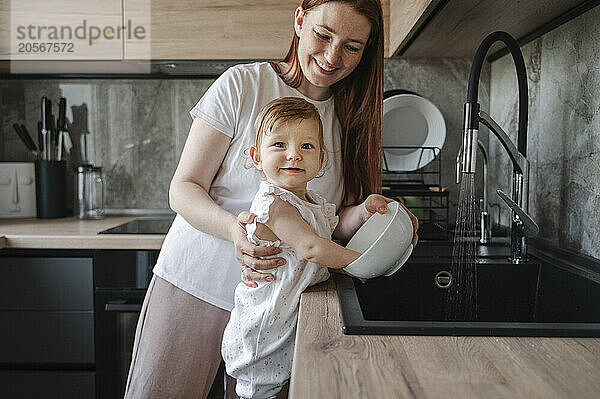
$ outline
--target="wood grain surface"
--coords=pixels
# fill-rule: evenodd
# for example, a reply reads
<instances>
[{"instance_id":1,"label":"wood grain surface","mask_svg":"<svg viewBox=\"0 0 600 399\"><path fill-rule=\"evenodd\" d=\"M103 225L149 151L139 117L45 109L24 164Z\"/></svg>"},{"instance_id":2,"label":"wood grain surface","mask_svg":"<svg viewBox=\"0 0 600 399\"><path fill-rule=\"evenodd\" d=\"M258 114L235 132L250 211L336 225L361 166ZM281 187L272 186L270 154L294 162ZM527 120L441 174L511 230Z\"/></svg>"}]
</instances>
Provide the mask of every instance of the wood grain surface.
<instances>
[{"instance_id":1,"label":"wood grain surface","mask_svg":"<svg viewBox=\"0 0 600 399\"><path fill-rule=\"evenodd\" d=\"M423 25L427 17L435 7L438 1L428 0L389 0L390 4L389 31L389 50L391 55L413 35L417 29Z\"/></svg>"},{"instance_id":2,"label":"wood grain surface","mask_svg":"<svg viewBox=\"0 0 600 399\"><path fill-rule=\"evenodd\" d=\"M448 57L473 57L480 42L490 33L497 30L506 31L518 39L564 13L583 2L582 0L553 0L531 1L507 0L449 0L439 12L410 45L402 55L407 58ZM504 46L498 42L489 50L490 55Z\"/></svg>"},{"instance_id":3,"label":"wood grain surface","mask_svg":"<svg viewBox=\"0 0 600 399\"><path fill-rule=\"evenodd\" d=\"M8 219L0 220L0 233L2 248L61 249L160 249L164 240L165 234L97 234L99 232L133 220L136 217L128 216L110 217L99 220L79 220L73 217L57 219Z\"/></svg>"},{"instance_id":4,"label":"wood grain surface","mask_svg":"<svg viewBox=\"0 0 600 399\"><path fill-rule=\"evenodd\" d=\"M342 335L335 282L330 281L308 289L302 296L289 399L318 398L517 398L600 398L600 338L483 337Z\"/></svg>"},{"instance_id":5,"label":"wood grain surface","mask_svg":"<svg viewBox=\"0 0 600 399\"><path fill-rule=\"evenodd\" d=\"M119 33L118 38L115 30L123 24L121 0L18 0L20 1L0 0L0 21L3 25L0 29L0 60L57 60L61 61L86 60L119 60L123 58L123 35ZM52 43L71 43L57 49L19 52L18 43ZM90 41L90 30L92 26L98 29L97 39ZM100 34L106 28L106 35L112 39L105 39ZM56 37L49 34L56 29Z\"/></svg>"},{"instance_id":6,"label":"wood grain surface","mask_svg":"<svg viewBox=\"0 0 600 399\"><path fill-rule=\"evenodd\" d=\"M124 21L132 20L136 25L147 26L147 40L134 40L125 37L125 59L132 60L146 59L165 60L183 60L210 59L218 60L235 59L281 59L287 53L293 33L294 13L301 0L261 0L246 2L235 0L210 0L206 1L184 0L175 2L167 0L123 0ZM386 57L389 35L388 23L389 11L389 0L382 0L384 19Z\"/></svg>"},{"instance_id":7,"label":"wood grain surface","mask_svg":"<svg viewBox=\"0 0 600 399\"><path fill-rule=\"evenodd\" d=\"M175 2L167 0L107 0L99 2L92 0L24 0L20 1L0 0L0 60L52 60L57 61L82 60L213 60L232 59L236 60L281 59L287 51L293 34L293 18L295 9L300 5L301 0L262 0L250 1L228 0L182 0ZM11 49L11 34L14 43L18 43L16 25L57 26L68 26L74 29L82 24L83 20L100 28L126 26L129 30L117 37L115 32L108 30L111 39L96 40L91 47L85 39L62 40L74 43L76 50L72 53L59 52L15 53L16 49ZM94 64L54 65L41 67L52 68L48 73L96 73ZM99 66L102 72L109 73L116 68L123 73L145 73L138 65L104 63ZM389 57L389 0L382 0L385 35L385 56ZM35 66L23 63L12 68L22 73L38 73Z\"/></svg>"},{"instance_id":8,"label":"wood grain surface","mask_svg":"<svg viewBox=\"0 0 600 399\"><path fill-rule=\"evenodd\" d=\"M280 59L286 54L293 34L294 11L301 1L295 0L264 0L245 2L234 0L210 0L206 1L184 0L175 2L167 0L155 0L150 3L146 0L124 0L124 20L150 22L148 29L150 39L149 48L144 41L125 39L125 59L132 59L186 60L199 59Z\"/></svg>"}]
</instances>

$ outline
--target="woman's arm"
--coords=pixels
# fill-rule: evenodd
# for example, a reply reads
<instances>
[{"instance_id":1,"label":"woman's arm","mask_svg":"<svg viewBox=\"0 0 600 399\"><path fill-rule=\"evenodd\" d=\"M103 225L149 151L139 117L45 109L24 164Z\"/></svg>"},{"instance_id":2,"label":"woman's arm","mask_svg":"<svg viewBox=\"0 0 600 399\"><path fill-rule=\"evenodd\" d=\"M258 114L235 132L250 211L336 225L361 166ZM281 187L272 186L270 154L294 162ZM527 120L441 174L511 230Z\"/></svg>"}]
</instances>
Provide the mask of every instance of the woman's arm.
<instances>
[{"instance_id":1,"label":"woman's arm","mask_svg":"<svg viewBox=\"0 0 600 399\"><path fill-rule=\"evenodd\" d=\"M212 181L224 159L230 144L231 138L208 125L198 118L194 119L178 165L171 182L169 192L169 200L171 208L181 216L196 229L228 241L233 241L231 226L237 223L236 216L226 211L214 202L208 194Z\"/></svg>"},{"instance_id":2,"label":"woman's arm","mask_svg":"<svg viewBox=\"0 0 600 399\"><path fill-rule=\"evenodd\" d=\"M236 248L236 257L241 264L250 266L254 269L270 269L279 265L280 258L262 260L257 257L273 255L281 251L277 248L256 246L246 240L245 223L238 222L238 218L215 203L208 193L213 180L224 159L230 144L231 138L220 132L196 117L193 122L178 165L170 185L169 198L171 208L181 216L196 229L223 239L233 242ZM256 280L264 280L269 274L256 273Z\"/></svg>"},{"instance_id":3,"label":"woman's arm","mask_svg":"<svg viewBox=\"0 0 600 399\"><path fill-rule=\"evenodd\" d=\"M270 216L266 223L266 225L278 238L289 245L294 249L305 259L311 262L330 268L341 269L356 260L361 254L357 252L343 247L335 243L328 239L320 237L301 216L297 209L287 202L275 196L275 200L269 209Z\"/></svg>"}]
</instances>

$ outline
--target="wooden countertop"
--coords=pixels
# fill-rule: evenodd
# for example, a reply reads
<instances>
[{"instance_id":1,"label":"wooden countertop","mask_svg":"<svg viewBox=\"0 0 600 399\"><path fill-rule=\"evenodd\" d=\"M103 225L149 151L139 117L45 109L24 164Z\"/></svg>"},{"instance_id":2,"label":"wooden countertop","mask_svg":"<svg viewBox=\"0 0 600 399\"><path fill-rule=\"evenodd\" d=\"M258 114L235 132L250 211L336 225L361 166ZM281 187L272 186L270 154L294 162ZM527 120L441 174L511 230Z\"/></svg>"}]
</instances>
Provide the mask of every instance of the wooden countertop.
<instances>
[{"instance_id":1,"label":"wooden countertop","mask_svg":"<svg viewBox=\"0 0 600 399\"><path fill-rule=\"evenodd\" d=\"M600 394L600 338L483 337L342 335L338 302L334 281L330 280L312 288L302 294L289 399L316 398L394 398L598 398Z\"/></svg>"},{"instance_id":2,"label":"wooden countertop","mask_svg":"<svg viewBox=\"0 0 600 399\"><path fill-rule=\"evenodd\" d=\"M164 234L98 234L99 232L133 220L136 216L119 216L96 220L80 220L73 217L57 219L6 219L0 220L0 248L60 249L160 249L165 236Z\"/></svg>"}]
</instances>

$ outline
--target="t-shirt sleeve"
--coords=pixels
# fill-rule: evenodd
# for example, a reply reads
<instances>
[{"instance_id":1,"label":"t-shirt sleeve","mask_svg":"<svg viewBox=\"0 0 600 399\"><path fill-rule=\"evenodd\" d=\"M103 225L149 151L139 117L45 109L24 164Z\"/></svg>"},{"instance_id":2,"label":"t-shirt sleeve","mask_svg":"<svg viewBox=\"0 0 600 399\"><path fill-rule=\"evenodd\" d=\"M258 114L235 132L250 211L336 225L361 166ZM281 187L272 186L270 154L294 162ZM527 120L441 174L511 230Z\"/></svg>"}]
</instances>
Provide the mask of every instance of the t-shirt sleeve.
<instances>
[{"instance_id":1,"label":"t-shirt sleeve","mask_svg":"<svg viewBox=\"0 0 600 399\"><path fill-rule=\"evenodd\" d=\"M222 74L209 88L199 101L190 111L192 118L199 118L209 125L230 137L234 136L236 132L239 112L241 89L241 82L239 72L234 66Z\"/></svg>"}]
</instances>

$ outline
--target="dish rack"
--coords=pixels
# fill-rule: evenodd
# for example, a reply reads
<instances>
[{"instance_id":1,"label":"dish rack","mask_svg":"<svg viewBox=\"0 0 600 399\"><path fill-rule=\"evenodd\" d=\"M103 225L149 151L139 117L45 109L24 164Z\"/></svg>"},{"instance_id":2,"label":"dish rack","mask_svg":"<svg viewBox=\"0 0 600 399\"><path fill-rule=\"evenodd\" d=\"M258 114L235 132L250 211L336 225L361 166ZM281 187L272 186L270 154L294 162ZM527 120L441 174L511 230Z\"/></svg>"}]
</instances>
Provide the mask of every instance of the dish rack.
<instances>
[{"instance_id":1,"label":"dish rack","mask_svg":"<svg viewBox=\"0 0 600 399\"><path fill-rule=\"evenodd\" d=\"M441 148L437 147L411 146L384 146L384 150L412 150L420 151L419 164L423 155L429 152L433 152L433 160L425 166L413 171L393 171L389 169L385 151L383 151L382 179L383 195L394 199L399 196L404 198L406 207L419 219L419 236L423 239L440 239L444 240L448 239L449 209L449 191L442 187L441 182L442 159L441 154Z\"/></svg>"}]
</instances>

